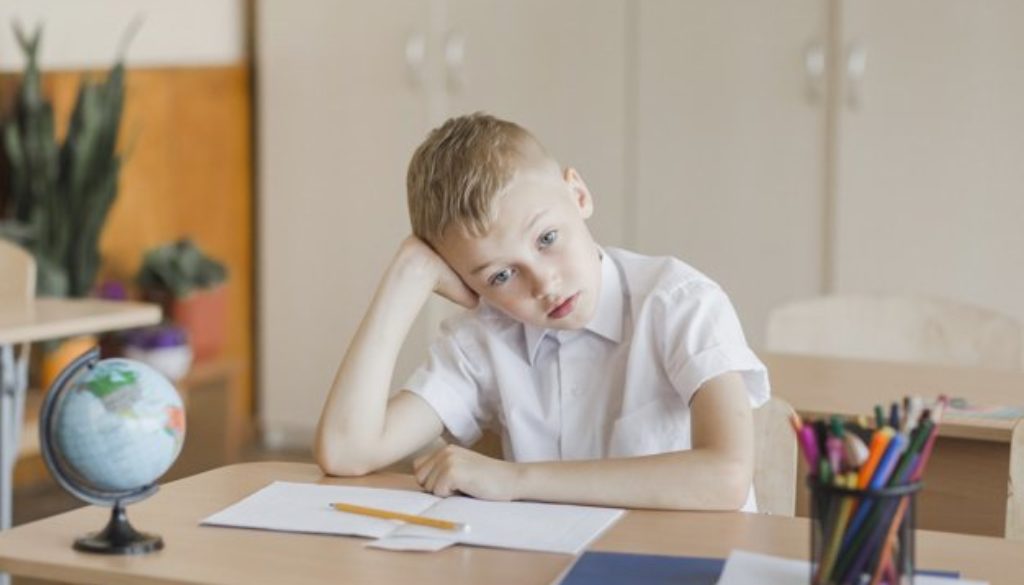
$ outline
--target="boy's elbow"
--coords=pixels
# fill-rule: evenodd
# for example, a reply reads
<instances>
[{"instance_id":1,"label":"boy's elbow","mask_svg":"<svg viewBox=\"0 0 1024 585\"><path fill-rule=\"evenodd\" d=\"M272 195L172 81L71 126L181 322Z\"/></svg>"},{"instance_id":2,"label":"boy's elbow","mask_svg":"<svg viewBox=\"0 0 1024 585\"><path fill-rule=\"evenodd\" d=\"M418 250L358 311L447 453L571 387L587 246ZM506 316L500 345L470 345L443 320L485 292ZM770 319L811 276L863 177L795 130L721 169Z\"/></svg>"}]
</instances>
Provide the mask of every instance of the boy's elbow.
<instances>
[{"instance_id":1,"label":"boy's elbow","mask_svg":"<svg viewBox=\"0 0 1024 585\"><path fill-rule=\"evenodd\" d=\"M339 476L360 476L368 474L375 470L373 466L363 458L357 457L360 450L351 448L352 446L343 441L320 434L314 444L313 453L315 462L326 475Z\"/></svg>"},{"instance_id":2,"label":"boy's elbow","mask_svg":"<svg viewBox=\"0 0 1024 585\"><path fill-rule=\"evenodd\" d=\"M748 464L740 462L726 462L722 475L722 488L719 492L721 499L719 503L722 510L735 511L740 510L745 504L749 495L752 483L752 470Z\"/></svg>"},{"instance_id":3,"label":"boy's elbow","mask_svg":"<svg viewBox=\"0 0 1024 585\"><path fill-rule=\"evenodd\" d=\"M707 468L707 477L712 480L703 484L698 493L692 493L688 496L684 496L685 500L676 502L666 507L681 509L700 509L710 511L738 511L744 506L748 498L752 482L752 470L742 462L724 459ZM687 478L680 478L680 482L688 482L693 480Z\"/></svg>"}]
</instances>

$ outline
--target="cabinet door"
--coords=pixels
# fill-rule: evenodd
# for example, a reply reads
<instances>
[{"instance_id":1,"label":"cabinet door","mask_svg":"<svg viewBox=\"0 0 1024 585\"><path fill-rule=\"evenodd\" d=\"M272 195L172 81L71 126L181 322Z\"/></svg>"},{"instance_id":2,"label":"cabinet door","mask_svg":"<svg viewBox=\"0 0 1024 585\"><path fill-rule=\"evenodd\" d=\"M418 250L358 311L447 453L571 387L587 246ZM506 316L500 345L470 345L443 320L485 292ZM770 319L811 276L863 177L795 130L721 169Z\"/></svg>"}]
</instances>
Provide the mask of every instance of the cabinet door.
<instances>
[{"instance_id":1,"label":"cabinet door","mask_svg":"<svg viewBox=\"0 0 1024 585\"><path fill-rule=\"evenodd\" d=\"M259 366L262 421L270 444L286 440L308 442L338 364L383 271L409 227L405 199L405 175L408 158L429 126L424 84L431 83L426 67L419 69L409 65L431 40L426 37L431 3L414 0L365 1L309 0L298 3L264 0L257 3L259 155Z\"/></svg>"},{"instance_id":2,"label":"cabinet door","mask_svg":"<svg viewBox=\"0 0 1024 585\"><path fill-rule=\"evenodd\" d=\"M853 55L852 70L846 74L839 128L836 250L837 286L842 291L914 291L954 298L997 309L1024 320L1024 163L1024 34L1024 4L1018 0L967 2L957 0L861 0L842 3L845 56Z\"/></svg>"},{"instance_id":3,"label":"cabinet door","mask_svg":"<svg viewBox=\"0 0 1024 585\"><path fill-rule=\"evenodd\" d=\"M595 196L595 213L589 223L599 243L622 246L624 235L626 126L627 26L625 0L453 0L449 2L443 43L447 115L455 115L481 110L515 121L533 132L562 165L577 167Z\"/></svg>"},{"instance_id":4,"label":"cabinet door","mask_svg":"<svg viewBox=\"0 0 1024 585\"><path fill-rule=\"evenodd\" d=\"M644 0L631 5L638 10L636 72L636 207L631 212L631 238L641 252L673 255L691 263L724 286L736 306L751 342L760 343L765 318L770 307L791 298L819 293L822 286L825 167L824 80L812 75L826 34L826 3L815 0L781 0L765 3L734 0Z\"/></svg>"}]
</instances>

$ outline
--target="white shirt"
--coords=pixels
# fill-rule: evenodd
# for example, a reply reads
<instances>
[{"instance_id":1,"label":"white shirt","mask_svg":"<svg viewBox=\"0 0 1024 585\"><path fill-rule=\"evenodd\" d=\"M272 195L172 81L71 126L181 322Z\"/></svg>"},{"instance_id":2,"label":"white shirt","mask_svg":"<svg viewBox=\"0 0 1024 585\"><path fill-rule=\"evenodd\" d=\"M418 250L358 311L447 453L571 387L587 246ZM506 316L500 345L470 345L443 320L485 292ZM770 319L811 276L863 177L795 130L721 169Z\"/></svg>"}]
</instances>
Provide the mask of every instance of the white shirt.
<instances>
[{"instance_id":1,"label":"white shirt","mask_svg":"<svg viewBox=\"0 0 1024 585\"><path fill-rule=\"evenodd\" d=\"M572 331L545 330L524 324L483 303L477 308L444 321L441 336L432 343L429 358L402 387L421 396L433 407L450 433L463 445L472 445L486 427L501 434L505 459L522 462L636 456L690 449L690 400L704 382L729 371L741 372L753 407L763 404L771 396L766 368L748 347L733 306L719 286L692 267L674 258L645 256L608 247L602 257L601 289L595 315L584 329ZM743 510L756 510L752 492Z\"/></svg>"}]
</instances>

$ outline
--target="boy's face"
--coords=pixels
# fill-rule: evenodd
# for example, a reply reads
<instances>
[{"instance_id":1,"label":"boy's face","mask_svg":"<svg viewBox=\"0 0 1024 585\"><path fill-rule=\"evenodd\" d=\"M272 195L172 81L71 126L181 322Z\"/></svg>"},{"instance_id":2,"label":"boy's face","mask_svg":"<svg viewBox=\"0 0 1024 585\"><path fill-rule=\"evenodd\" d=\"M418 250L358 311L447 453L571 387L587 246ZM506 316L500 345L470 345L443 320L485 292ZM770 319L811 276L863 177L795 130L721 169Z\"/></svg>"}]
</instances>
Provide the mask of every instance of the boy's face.
<instances>
[{"instance_id":1,"label":"boy's face","mask_svg":"<svg viewBox=\"0 0 1024 585\"><path fill-rule=\"evenodd\" d=\"M578 329L584 327L594 315L600 288L601 271L599 251L584 221L592 214L593 204L589 191L575 170L569 168L563 176L539 171L525 174L515 180L496 202L497 214L488 232L483 237L472 237L451 229L436 246L439 253L469 287L488 303L521 322L549 329Z\"/></svg>"}]
</instances>

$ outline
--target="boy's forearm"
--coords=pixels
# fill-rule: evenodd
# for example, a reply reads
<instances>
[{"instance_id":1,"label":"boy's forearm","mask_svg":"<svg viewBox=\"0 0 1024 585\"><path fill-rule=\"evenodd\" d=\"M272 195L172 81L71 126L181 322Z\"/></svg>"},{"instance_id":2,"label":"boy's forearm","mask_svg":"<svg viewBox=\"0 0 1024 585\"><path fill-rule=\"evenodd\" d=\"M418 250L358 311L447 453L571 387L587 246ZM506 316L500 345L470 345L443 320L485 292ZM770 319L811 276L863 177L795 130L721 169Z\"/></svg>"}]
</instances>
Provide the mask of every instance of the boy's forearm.
<instances>
[{"instance_id":1,"label":"boy's forearm","mask_svg":"<svg viewBox=\"0 0 1024 585\"><path fill-rule=\"evenodd\" d=\"M413 267L399 257L390 267L382 279L366 313L351 341L333 383L319 423L315 445L317 459L324 470L355 473L363 470L374 447L378 445L385 427L390 382L399 351L418 313L431 293L431 283Z\"/></svg>"},{"instance_id":2,"label":"boy's forearm","mask_svg":"<svg viewBox=\"0 0 1024 585\"><path fill-rule=\"evenodd\" d=\"M515 499L521 499L636 508L722 510L737 510L745 503L752 480L752 470L748 463L732 460L711 450L691 450L641 457L602 460L520 463Z\"/></svg>"}]
</instances>

